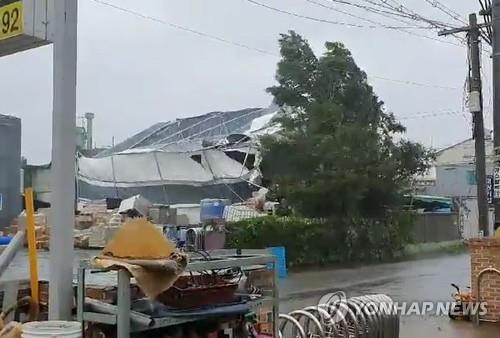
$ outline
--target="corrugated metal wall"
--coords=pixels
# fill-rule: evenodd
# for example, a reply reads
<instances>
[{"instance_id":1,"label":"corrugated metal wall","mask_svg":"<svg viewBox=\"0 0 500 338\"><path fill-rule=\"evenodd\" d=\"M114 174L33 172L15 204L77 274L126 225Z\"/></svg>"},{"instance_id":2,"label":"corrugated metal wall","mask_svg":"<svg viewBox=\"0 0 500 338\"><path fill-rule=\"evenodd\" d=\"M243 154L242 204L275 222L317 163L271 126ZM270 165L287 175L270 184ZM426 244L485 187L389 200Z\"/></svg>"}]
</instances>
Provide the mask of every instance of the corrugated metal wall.
<instances>
[{"instance_id":1,"label":"corrugated metal wall","mask_svg":"<svg viewBox=\"0 0 500 338\"><path fill-rule=\"evenodd\" d=\"M21 120L12 116L0 115L0 207L0 229L9 226L13 218L17 216L21 209L21 196L20 192L21 176Z\"/></svg>"}]
</instances>

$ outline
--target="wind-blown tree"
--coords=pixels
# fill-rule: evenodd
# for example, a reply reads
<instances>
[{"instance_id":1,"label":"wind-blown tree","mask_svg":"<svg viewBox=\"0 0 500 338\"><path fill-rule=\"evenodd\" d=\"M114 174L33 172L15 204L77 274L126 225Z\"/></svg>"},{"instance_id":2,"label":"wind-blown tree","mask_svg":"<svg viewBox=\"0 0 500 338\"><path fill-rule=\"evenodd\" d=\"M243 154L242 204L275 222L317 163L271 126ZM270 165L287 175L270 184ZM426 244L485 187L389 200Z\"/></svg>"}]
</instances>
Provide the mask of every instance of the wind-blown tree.
<instances>
[{"instance_id":1,"label":"wind-blown tree","mask_svg":"<svg viewBox=\"0 0 500 338\"><path fill-rule=\"evenodd\" d=\"M307 41L291 30L288 34L282 34L279 41L282 58L279 62L276 75L277 85L267 89L282 108L276 119L282 128L277 135L263 137L261 141L263 158L261 168L274 193L287 200L297 213L307 217L331 217L375 219L387 217L388 212L401 208L402 198L415 174L421 173L428 169L433 156L431 151L419 144L395 136L405 132L405 127L396 120L393 114L385 111L383 105L367 81L367 76L356 64L349 50L340 42L326 42L324 54L319 57L315 55Z\"/></svg>"}]
</instances>

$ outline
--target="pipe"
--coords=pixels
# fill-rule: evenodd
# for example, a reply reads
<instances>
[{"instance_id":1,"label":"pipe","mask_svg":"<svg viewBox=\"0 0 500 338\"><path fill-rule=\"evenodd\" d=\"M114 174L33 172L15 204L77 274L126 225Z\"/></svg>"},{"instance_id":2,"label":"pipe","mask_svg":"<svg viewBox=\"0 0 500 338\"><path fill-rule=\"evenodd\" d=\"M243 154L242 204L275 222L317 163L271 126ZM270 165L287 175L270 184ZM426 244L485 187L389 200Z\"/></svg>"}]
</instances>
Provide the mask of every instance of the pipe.
<instances>
[{"instance_id":1,"label":"pipe","mask_svg":"<svg viewBox=\"0 0 500 338\"><path fill-rule=\"evenodd\" d=\"M106 303L93 299L86 297L85 300L85 305L89 307L90 309L100 313L115 315L119 314L118 313L118 307L114 305ZM136 324L141 327L148 327L153 324L153 320L148 316L135 311L129 310L130 320L132 323Z\"/></svg>"},{"instance_id":2,"label":"pipe","mask_svg":"<svg viewBox=\"0 0 500 338\"><path fill-rule=\"evenodd\" d=\"M86 124L87 142L86 147L87 145L87 150L92 150L93 148L93 120L95 116L93 113L89 112L87 113L85 113Z\"/></svg>"},{"instance_id":3,"label":"pipe","mask_svg":"<svg viewBox=\"0 0 500 338\"><path fill-rule=\"evenodd\" d=\"M6 270L14 258L19 249L23 248L25 239L25 230L19 230L12 239L8 245L0 255L0 279Z\"/></svg>"},{"instance_id":4,"label":"pipe","mask_svg":"<svg viewBox=\"0 0 500 338\"><path fill-rule=\"evenodd\" d=\"M479 303L481 302L480 295L481 295L480 290L481 281L482 277L485 273L490 272L496 273L500 275L500 270L496 269L491 266L489 267L484 269L480 271L477 277L476 286L477 293L476 296L477 302ZM477 327L480 324L479 311L475 311L477 312L474 315L474 323Z\"/></svg>"}]
</instances>

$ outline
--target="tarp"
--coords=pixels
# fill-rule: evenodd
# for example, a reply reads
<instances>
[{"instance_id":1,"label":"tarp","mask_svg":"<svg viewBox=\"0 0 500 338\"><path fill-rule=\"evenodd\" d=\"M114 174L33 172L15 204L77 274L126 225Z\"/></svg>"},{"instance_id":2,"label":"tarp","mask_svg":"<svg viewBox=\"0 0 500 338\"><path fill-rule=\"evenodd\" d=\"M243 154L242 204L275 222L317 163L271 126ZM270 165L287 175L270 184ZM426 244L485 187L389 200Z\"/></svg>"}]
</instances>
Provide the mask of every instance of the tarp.
<instances>
[{"instance_id":1,"label":"tarp","mask_svg":"<svg viewBox=\"0 0 500 338\"><path fill-rule=\"evenodd\" d=\"M406 195L405 198L408 205L415 209L424 209L429 211L441 209L451 209L453 205L452 198L439 196L423 195Z\"/></svg>"},{"instance_id":2,"label":"tarp","mask_svg":"<svg viewBox=\"0 0 500 338\"><path fill-rule=\"evenodd\" d=\"M119 154L101 158L80 158L78 163L79 180L95 186L110 187L131 187L163 185L183 184L197 186L218 183L233 183L250 178L250 171L240 163L227 156L223 151L215 150L205 150L199 153L171 153L156 151L123 154ZM192 155L200 155L201 163L194 159Z\"/></svg>"}]
</instances>

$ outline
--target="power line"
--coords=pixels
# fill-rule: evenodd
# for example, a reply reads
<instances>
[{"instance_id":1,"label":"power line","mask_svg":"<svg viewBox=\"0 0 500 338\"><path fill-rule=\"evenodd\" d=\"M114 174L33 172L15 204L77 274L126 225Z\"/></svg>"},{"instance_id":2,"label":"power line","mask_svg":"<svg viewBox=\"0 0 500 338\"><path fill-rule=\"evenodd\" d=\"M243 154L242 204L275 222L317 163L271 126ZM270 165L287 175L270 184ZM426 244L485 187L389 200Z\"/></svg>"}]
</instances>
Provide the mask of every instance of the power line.
<instances>
[{"instance_id":1,"label":"power line","mask_svg":"<svg viewBox=\"0 0 500 338\"><path fill-rule=\"evenodd\" d=\"M463 24L467 24L467 22L462 19L461 14L460 14L444 5L437 0L424 0L428 3L435 8L446 14L458 22L462 23Z\"/></svg>"},{"instance_id":2,"label":"power line","mask_svg":"<svg viewBox=\"0 0 500 338\"><path fill-rule=\"evenodd\" d=\"M404 14L390 7L390 11L378 9L370 6L361 5L357 3L353 3L349 1L345 0L327 0L330 2L338 3L347 6L358 8L366 11L372 13L380 15L386 17L408 24L406 21L401 20L401 18L409 19L415 21L420 22L423 20L419 20L414 16L408 14ZM401 29L397 31L399 31L409 35L443 43L459 47L463 47L463 44L460 44L417 33L409 30ZM417 29L430 29L430 27L414 27ZM364 0L370 3L374 3L368 0ZM375 5L381 6L384 8L380 3ZM436 28L435 24L433 27Z\"/></svg>"},{"instance_id":3,"label":"power line","mask_svg":"<svg viewBox=\"0 0 500 338\"><path fill-rule=\"evenodd\" d=\"M372 76L368 75L368 78L373 78L382 80L395 82L398 83L405 84L422 87L429 87L438 89L453 90L461 90L461 88L459 87L444 86L425 83L415 82L414 81L400 80L391 79L378 76Z\"/></svg>"},{"instance_id":4,"label":"power line","mask_svg":"<svg viewBox=\"0 0 500 338\"><path fill-rule=\"evenodd\" d=\"M329 24L346 26L360 28L379 28L376 26L366 26L355 24L336 21L327 20L299 14L291 12L274 7L258 2L254 0L245 0L248 2L253 4L279 13L288 15L312 21Z\"/></svg>"},{"instance_id":5,"label":"power line","mask_svg":"<svg viewBox=\"0 0 500 338\"><path fill-rule=\"evenodd\" d=\"M449 111L451 112L446 112L430 113L423 115L407 116L403 116L399 118L398 119L402 121L408 120L425 119L440 117L449 116L457 116L463 113L460 111Z\"/></svg>"},{"instance_id":6,"label":"power line","mask_svg":"<svg viewBox=\"0 0 500 338\"><path fill-rule=\"evenodd\" d=\"M227 44L253 51L263 54L274 56L279 56L279 55L262 49L251 46L238 42L229 40L224 38L200 31L184 26L172 23L165 20L160 19L129 9L112 4L105 1L99 0L90 0L96 3L113 8L120 11L148 20L152 21L169 26L176 29L181 30L207 38Z\"/></svg>"},{"instance_id":7,"label":"power line","mask_svg":"<svg viewBox=\"0 0 500 338\"><path fill-rule=\"evenodd\" d=\"M452 113L453 114L454 114L460 111L459 110L453 109L445 109L447 110L433 111L418 111L413 113L402 115L399 117L403 118L419 116L433 115L438 114L444 114L444 115Z\"/></svg>"},{"instance_id":8,"label":"power line","mask_svg":"<svg viewBox=\"0 0 500 338\"><path fill-rule=\"evenodd\" d=\"M346 0L329 0L329 1L349 6L354 7L365 10L366 11L374 13L387 17L403 22L407 23L408 22L402 21L396 17L400 17L407 18L407 16L400 13L396 13L393 11L388 11L384 9L381 9L369 6L351 2ZM378 8L382 5L376 4ZM384 8L383 5L382 8Z\"/></svg>"},{"instance_id":9,"label":"power line","mask_svg":"<svg viewBox=\"0 0 500 338\"><path fill-rule=\"evenodd\" d=\"M116 10L157 23L169 26L173 28L189 32L197 35L206 38L232 45L236 47L243 48L267 55L280 57L280 55L270 51L246 45L237 41L233 41L186 27L171 23L165 20L160 19L129 9L112 4L102 0L90 0L96 3L107 6ZM415 86L449 90L456 90L461 88L430 84L398 79L393 79L381 76L374 75L370 75L367 77L395 83Z\"/></svg>"},{"instance_id":10,"label":"power line","mask_svg":"<svg viewBox=\"0 0 500 338\"><path fill-rule=\"evenodd\" d=\"M389 4L387 0L379 0L380 2L373 0L362 0L375 6L379 6L393 12L404 16L410 19L417 21L421 21L431 25L432 26L438 29L449 28L453 27L450 24L427 18L421 15L402 4L394 0L391 1L395 4L393 5Z\"/></svg>"},{"instance_id":11,"label":"power line","mask_svg":"<svg viewBox=\"0 0 500 338\"><path fill-rule=\"evenodd\" d=\"M455 28L450 24L433 19L429 19L412 10L399 2L395 0L380 0L383 4L376 2L376 0L362 0L364 1L391 10L396 13L400 13L413 20L418 21L424 22L439 30L446 29ZM456 35L452 35L455 39L459 40L462 45L466 45L466 41L462 38ZM388 1L392 1L393 5L389 4Z\"/></svg>"},{"instance_id":12,"label":"power line","mask_svg":"<svg viewBox=\"0 0 500 338\"><path fill-rule=\"evenodd\" d=\"M407 26L406 27L400 26L394 26L386 25L382 23L369 19L365 17L358 16L354 14L329 6L315 0L304 0L306 1L326 9L344 14L348 16L362 20L379 26L383 28L390 29L428 29L427 27L423 27Z\"/></svg>"},{"instance_id":13,"label":"power line","mask_svg":"<svg viewBox=\"0 0 500 338\"><path fill-rule=\"evenodd\" d=\"M492 17L491 16L491 0L485 0L487 1L479 0L479 3L481 7L482 11L483 20L486 25L486 28L481 28L481 35L486 42L491 45L492 45L492 39L493 35L491 21Z\"/></svg>"}]
</instances>

